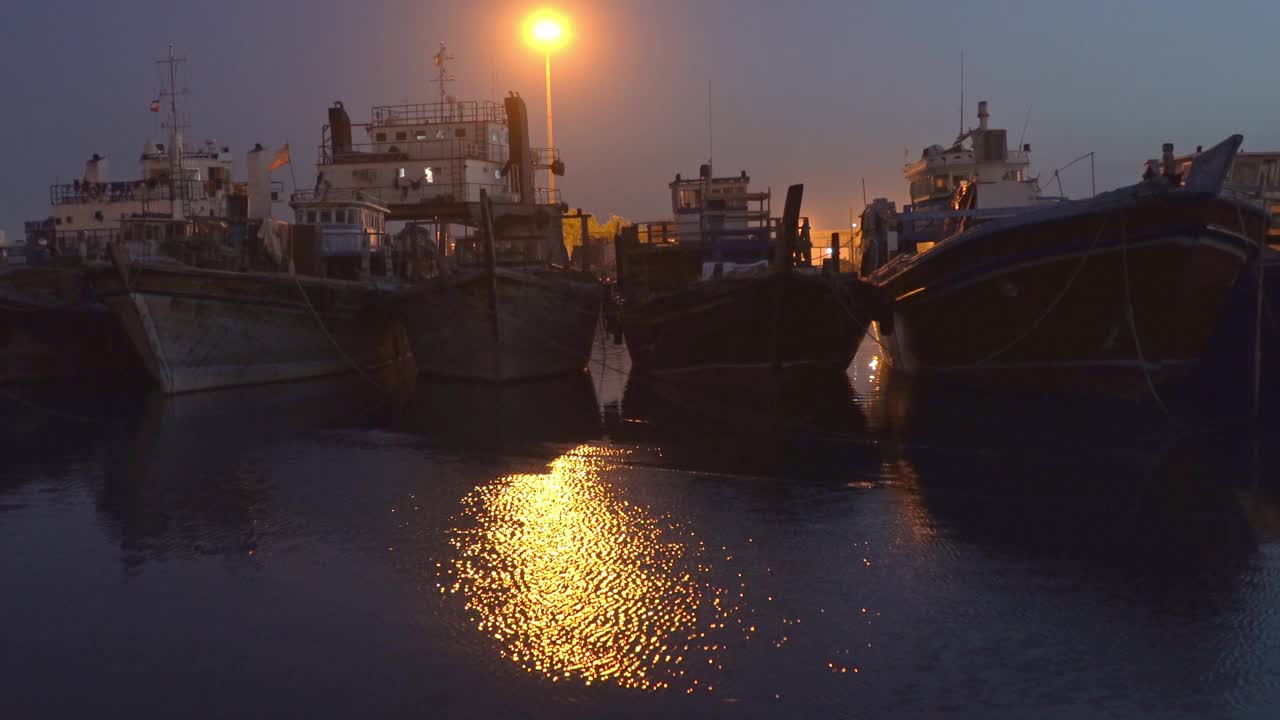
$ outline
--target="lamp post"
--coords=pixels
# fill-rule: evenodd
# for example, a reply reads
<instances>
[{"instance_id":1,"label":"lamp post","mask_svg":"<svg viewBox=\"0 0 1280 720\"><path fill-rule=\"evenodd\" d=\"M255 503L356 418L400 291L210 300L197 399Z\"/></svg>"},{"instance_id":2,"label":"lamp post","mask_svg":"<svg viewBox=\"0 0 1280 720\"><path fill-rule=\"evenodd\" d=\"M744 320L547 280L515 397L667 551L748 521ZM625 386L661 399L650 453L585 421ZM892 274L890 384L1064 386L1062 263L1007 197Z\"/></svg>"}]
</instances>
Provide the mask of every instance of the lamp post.
<instances>
[{"instance_id":1,"label":"lamp post","mask_svg":"<svg viewBox=\"0 0 1280 720\"><path fill-rule=\"evenodd\" d=\"M549 151L554 149L553 121L552 106L551 73L551 55L549 47L545 52L545 69L547 128L547 144ZM555 174L553 170L549 170L549 187L550 195L549 200L554 200L555 184Z\"/></svg>"},{"instance_id":2,"label":"lamp post","mask_svg":"<svg viewBox=\"0 0 1280 720\"><path fill-rule=\"evenodd\" d=\"M554 148L551 70L551 52L563 45L567 38L566 25L560 17L548 11L540 11L532 16L527 24L527 34L530 44L544 52L545 62L546 103L547 121L547 145L549 154ZM549 167L549 181L550 201L554 201L555 185L555 172Z\"/></svg>"}]
</instances>

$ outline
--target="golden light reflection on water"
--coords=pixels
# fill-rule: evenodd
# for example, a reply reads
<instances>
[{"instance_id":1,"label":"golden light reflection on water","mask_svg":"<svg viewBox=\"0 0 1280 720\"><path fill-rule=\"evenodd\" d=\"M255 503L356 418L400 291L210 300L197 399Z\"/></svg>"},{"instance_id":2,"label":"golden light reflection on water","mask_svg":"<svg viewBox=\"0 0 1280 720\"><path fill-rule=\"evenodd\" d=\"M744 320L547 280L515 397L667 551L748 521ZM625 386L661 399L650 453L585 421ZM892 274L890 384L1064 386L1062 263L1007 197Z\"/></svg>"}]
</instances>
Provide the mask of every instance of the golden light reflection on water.
<instances>
[{"instance_id":1,"label":"golden light reflection on water","mask_svg":"<svg viewBox=\"0 0 1280 720\"><path fill-rule=\"evenodd\" d=\"M582 446L553 461L547 474L515 474L474 490L465 498L450 539L455 551L449 589L464 596L475 627L495 640L503 657L554 682L611 683L638 690L710 689L706 671L719 668L724 641L708 639L707 631L722 628L733 611L726 592L711 585L702 545L689 530L651 516L645 509L624 499L601 477L610 467L611 449Z\"/></svg>"}]
</instances>

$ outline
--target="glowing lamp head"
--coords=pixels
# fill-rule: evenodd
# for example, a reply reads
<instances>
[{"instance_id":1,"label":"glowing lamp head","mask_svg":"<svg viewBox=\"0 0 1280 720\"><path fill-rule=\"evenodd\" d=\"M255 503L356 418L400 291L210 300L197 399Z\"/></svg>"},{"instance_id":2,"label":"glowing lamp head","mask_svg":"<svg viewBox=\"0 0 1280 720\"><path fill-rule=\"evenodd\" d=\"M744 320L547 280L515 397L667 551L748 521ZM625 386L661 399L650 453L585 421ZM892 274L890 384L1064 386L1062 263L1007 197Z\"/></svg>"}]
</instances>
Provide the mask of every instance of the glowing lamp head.
<instances>
[{"instance_id":1,"label":"glowing lamp head","mask_svg":"<svg viewBox=\"0 0 1280 720\"><path fill-rule=\"evenodd\" d=\"M553 44L559 40L562 34L560 26L555 22L551 20L543 20L534 26L533 31L533 36L535 40L541 44Z\"/></svg>"},{"instance_id":2,"label":"glowing lamp head","mask_svg":"<svg viewBox=\"0 0 1280 720\"><path fill-rule=\"evenodd\" d=\"M569 26L562 16L550 11L542 10L530 15L525 24L525 33L527 42L536 49L549 52L561 48L569 39Z\"/></svg>"}]
</instances>

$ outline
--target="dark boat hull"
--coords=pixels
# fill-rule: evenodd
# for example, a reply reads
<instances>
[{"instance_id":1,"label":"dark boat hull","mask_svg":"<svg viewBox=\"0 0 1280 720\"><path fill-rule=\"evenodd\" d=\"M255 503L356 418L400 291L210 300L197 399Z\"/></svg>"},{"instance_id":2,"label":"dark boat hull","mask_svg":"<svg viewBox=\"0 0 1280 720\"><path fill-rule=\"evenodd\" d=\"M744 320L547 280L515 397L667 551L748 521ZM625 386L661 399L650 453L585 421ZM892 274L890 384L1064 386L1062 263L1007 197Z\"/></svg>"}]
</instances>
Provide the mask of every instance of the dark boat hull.
<instances>
[{"instance_id":1,"label":"dark boat hull","mask_svg":"<svg viewBox=\"0 0 1280 720\"><path fill-rule=\"evenodd\" d=\"M914 375L931 375L1011 389L1138 394L1187 377L1200 363L1248 256L1257 221L1234 205L1213 196L1187 194L1099 204L1080 212L1058 212L1041 221L992 223L951 238L909 261L888 266L872 277L892 306L879 327L892 370Z\"/></svg>"},{"instance_id":2,"label":"dark boat hull","mask_svg":"<svg viewBox=\"0 0 1280 720\"><path fill-rule=\"evenodd\" d=\"M377 308L378 293L360 283L266 273L241 273L167 265L131 265L124 273L112 268L92 274L94 286L123 326L151 375L166 394L306 379L376 369L407 362L411 356L402 333Z\"/></svg>"},{"instance_id":3,"label":"dark boat hull","mask_svg":"<svg viewBox=\"0 0 1280 720\"><path fill-rule=\"evenodd\" d=\"M430 280L403 294L396 307L409 336L419 373L429 376L487 382L521 381L583 372L587 367L603 301L603 289L595 279L584 273L563 270L498 268L494 281L486 272L465 270L446 277Z\"/></svg>"},{"instance_id":4,"label":"dark boat hull","mask_svg":"<svg viewBox=\"0 0 1280 720\"><path fill-rule=\"evenodd\" d=\"M124 331L105 305L93 298L88 291L83 270L72 268L31 268L13 269L0 274L0 383L103 377L140 370L141 366Z\"/></svg>"},{"instance_id":5,"label":"dark boat hull","mask_svg":"<svg viewBox=\"0 0 1280 720\"><path fill-rule=\"evenodd\" d=\"M771 273L744 277L729 276L698 282L686 289L665 293L641 302L626 302L619 316L635 373L662 375L772 372L788 368L820 368L843 370L849 365L867 328L870 317L858 312L847 284L829 275Z\"/></svg>"}]
</instances>

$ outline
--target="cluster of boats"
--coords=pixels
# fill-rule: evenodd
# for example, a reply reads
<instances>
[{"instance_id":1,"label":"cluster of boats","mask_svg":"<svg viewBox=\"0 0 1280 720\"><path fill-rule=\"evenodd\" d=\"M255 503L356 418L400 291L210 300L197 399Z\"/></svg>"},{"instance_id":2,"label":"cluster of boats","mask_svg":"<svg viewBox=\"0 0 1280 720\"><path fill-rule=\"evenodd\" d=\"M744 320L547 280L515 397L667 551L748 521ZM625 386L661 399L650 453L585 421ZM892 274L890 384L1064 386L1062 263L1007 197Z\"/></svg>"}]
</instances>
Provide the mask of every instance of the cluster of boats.
<instances>
[{"instance_id":1,"label":"cluster of boats","mask_svg":"<svg viewBox=\"0 0 1280 720\"><path fill-rule=\"evenodd\" d=\"M1239 381L1258 395L1279 336L1270 303L1275 291L1280 154L1240 153L1240 135L1181 157L1168 144L1135 184L1079 201L1046 195L1029 172L1030 146L1009 149L1005 130L988 127L987 103L979 103L978 126L905 167L912 202L901 209L885 198L867 204L847 262L838 235L813 264L809 222L801 214L803 185L789 187L780 217L774 217L771 192L752 192L747 174L716 178L710 164L670 183L672 219L625 226L608 247L613 268L571 262L564 240L565 224L580 220L588 258L587 218L535 183L537 171L565 172L558 150L532 147L525 101L515 93L502 100L378 106L356 124L340 102L328 109L313 189L292 192L288 222L272 217L282 191L269 173L289 157L257 146L247 156L248 182L233 182L228 148L187 146L172 93L166 142L147 143L137 181L110 182L105 160L95 154L80 181L51 188L51 217L27 224L23 259L0 270L0 382L123 372L140 364L167 394L408 366L430 375L501 383L583 371L601 320L630 351L633 376L718 383L746 376L847 368L864 337L882 344L884 362L900 373L972 381L996 387L1160 397L1170 387Z\"/></svg>"}]
</instances>

